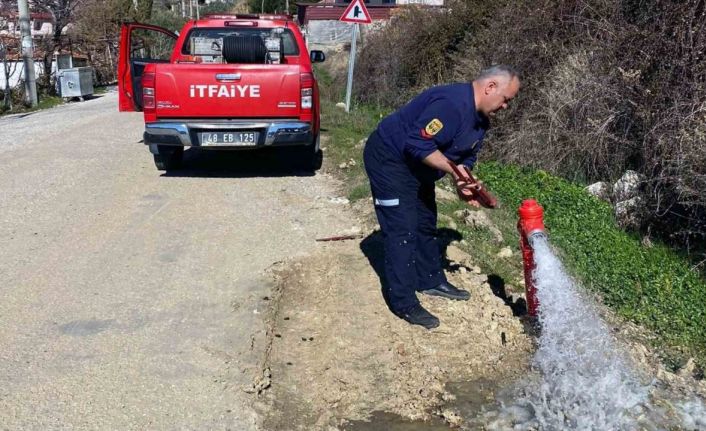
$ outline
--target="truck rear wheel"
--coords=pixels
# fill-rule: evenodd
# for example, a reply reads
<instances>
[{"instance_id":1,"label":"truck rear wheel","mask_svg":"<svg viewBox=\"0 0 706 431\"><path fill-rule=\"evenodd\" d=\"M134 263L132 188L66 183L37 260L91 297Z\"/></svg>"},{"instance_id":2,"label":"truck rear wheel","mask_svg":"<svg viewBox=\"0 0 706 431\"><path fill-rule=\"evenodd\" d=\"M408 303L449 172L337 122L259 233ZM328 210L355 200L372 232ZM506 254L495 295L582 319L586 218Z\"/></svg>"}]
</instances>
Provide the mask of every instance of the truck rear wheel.
<instances>
[{"instance_id":1,"label":"truck rear wheel","mask_svg":"<svg viewBox=\"0 0 706 431\"><path fill-rule=\"evenodd\" d=\"M321 135L317 134L314 140L314 144L313 148L306 148L306 162L305 168L311 170L315 172L320 169L324 162L324 153L321 149Z\"/></svg>"},{"instance_id":2,"label":"truck rear wheel","mask_svg":"<svg viewBox=\"0 0 706 431\"><path fill-rule=\"evenodd\" d=\"M158 170L165 171L171 171L180 168L182 163L184 150L183 147L158 146L158 154L154 154L154 161Z\"/></svg>"},{"instance_id":3,"label":"truck rear wheel","mask_svg":"<svg viewBox=\"0 0 706 431\"><path fill-rule=\"evenodd\" d=\"M323 152L319 149L318 149L312 153L310 150L307 163L305 161L305 167L310 170L315 171L319 170L322 166L323 162Z\"/></svg>"},{"instance_id":4,"label":"truck rear wheel","mask_svg":"<svg viewBox=\"0 0 706 431\"><path fill-rule=\"evenodd\" d=\"M290 158L293 167L300 170L313 171L315 172L321 168L323 159L323 154L320 149L315 149L315 147L311 145L303 147L295 147L288 149L286 153Z\"/></svg>"},{"instance_id":5,"label":"truck rear wheel","mask_svg":"<svg viewBox=\"0 0 706 431\"><path fill-rule=\"evenodd\" d=\"M301 167L307 170L316 171L322 167L323 159L323 153L320 148L320 136L316 135L313 145L303 147L299 149L299 163Z\"/></svg>"}]
</instances>

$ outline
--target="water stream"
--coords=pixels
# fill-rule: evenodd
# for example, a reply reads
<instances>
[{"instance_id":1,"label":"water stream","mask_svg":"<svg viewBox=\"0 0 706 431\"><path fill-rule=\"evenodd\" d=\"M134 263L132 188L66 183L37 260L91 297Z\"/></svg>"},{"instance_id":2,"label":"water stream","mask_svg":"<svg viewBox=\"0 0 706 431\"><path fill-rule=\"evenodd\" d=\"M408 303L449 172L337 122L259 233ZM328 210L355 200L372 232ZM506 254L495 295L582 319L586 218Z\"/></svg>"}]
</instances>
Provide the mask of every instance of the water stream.
<instances>
[{"instance_id":1,"label":"water stream","mask_svg":"<svg viewBox=\"0 0 706 431\"><path fill-rule=\"evenodd\" d=\"M536 266L534 277L540 308L538 319L541 329L537 351L533 359L534 373L524 382L500 396L499 406L476 417L471 423L485 430L665 430L669 429L706 430L706 410L702 402L694 396L683 400L666 400L657 381L638 374L589 299L582 294L550 247L544 235L532 239Z\"/></svg>"}]
</instances>

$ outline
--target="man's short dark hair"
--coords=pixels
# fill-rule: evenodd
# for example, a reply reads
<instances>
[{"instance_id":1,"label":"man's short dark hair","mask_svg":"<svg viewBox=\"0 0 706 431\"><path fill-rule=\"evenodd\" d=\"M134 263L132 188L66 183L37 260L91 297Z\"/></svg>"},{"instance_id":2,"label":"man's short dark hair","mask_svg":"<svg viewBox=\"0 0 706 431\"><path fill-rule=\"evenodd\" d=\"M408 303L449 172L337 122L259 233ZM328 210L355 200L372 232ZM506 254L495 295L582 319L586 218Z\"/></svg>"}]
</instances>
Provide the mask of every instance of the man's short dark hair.
<instances>
[{"instance_id":1,"label":"man's short dark hair","mask_svg":"<svg viewBox=\"0 0 706 431\"><path fill-rule=\"evenodd\" d=\"M506 76L510 79L516 78L518 79L520 78L519 73L515 68L509 65L500 64L498 65L494 65L482 70L476 79L485 79L494 76L502 75Z\"/></svg>"}]
</instances>

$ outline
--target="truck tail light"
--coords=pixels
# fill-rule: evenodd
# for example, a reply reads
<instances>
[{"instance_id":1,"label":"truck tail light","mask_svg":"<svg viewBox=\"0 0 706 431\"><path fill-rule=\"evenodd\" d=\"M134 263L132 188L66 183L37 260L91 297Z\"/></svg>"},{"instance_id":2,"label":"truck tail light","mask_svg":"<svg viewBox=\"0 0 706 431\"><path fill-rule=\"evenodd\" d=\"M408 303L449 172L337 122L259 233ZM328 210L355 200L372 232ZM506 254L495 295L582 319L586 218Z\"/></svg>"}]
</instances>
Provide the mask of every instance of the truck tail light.
<instances>
[{"instance_id":1,"label":"truck tail light","mask_svg":"<svg viewBox=\"0 0 706 431\"><path fill-rule=\"evenodd\" d=\"M155 99L155 73L144 73L142 78L143 94L143 110L152 110L156 108Z\"/></svg>"},{"instance_id":2,"label":"truck tail light","mask_svg":"<svg viewBox=\"0 0 706 431\"><path fill-rule=\"evenodd\" d=\"M300 75L301 89L301 100L300 105L302 109L311 110L313 105L313 75L310 73L303 73Z\"/></svg>"}]
</instances>

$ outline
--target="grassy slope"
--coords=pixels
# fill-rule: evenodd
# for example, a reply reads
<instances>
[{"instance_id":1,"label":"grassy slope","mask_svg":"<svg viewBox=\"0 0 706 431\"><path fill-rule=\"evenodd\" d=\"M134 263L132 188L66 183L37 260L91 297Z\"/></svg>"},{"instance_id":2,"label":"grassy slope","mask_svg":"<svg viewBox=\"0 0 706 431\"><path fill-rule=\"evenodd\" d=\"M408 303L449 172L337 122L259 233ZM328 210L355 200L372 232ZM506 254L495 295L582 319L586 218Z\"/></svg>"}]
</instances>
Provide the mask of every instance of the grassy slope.
<instances>
[{"instance_id":1,"label":"grassy slope","mask_svg":"<svg viewBox=\"0 0 706 431\"><path fill-rule=\"evenodd\" d=\"M21 113L26 113L51 108L59 105L63 103L62 97L54 96L49 96L43 95L39 97L38 103L36 107L27 107L21 104L15 104L12 110L4 111L2 110L2 106L0 106L0 115L7 115Z\"/></svg>"},{"instance_id":2,"label":"grassy slope","mask_svg":"<svg viewBox=\"0 0 706 431\"><path fill-rule=\"evenodd\" d=\"M0 116L13 114L34 112L39 110L48 109L65 103L63 99L58 96L41 94L38 98L38 105L35 107L28 107L21 104L15 104L12 110L4 111L3 112L2 107L0 104ZM95 86L93 95L98 95L106 93L107 91L106 86Z\"/></svg>"},{"instance_id":3,"label":"grassy slope","mask_svg":"<svg viewBox=\"0 0 706 431\"><path fill-rule=\"evenodd\" d=\"M675 351L695 356L701 366L706 365L706 327L704 323L706 299L706 281L701 273L691 268L689 262L665 246L657 243L649 248L642 245L639 237L616 228L610 205L587 194L582 187L546 173L486 162L478 165L476 172L501 199L501 208L488 213L504 235L503 244L494 244L488 231L471 229L459 222L454 223L466 241L466 246L486 273L497 275L508 283L519 284L515 281L522 272L515 228L516 210L523 198L535 198L545 207L545 221L553 243L563 251L565 263L586 286L600 294L604 301L620 315L654 331L659 345L668 353L668 359L677 365L684 360L683 355L674 355ZM346 180L349 197L353 200L370 196L362 164L362 146L358 143L374 129L385 110L364 106L356 106L349 115L335 106L335 102L342 99L340 89L336 89L324 69L318 69L322 87L322 125L329 137L325 146L330 165ZM441 202L440 213L452 217L454 212L465 207L461 202ZM501 246L510 246L516 253L510 258L501 259L495 255ZM339 164L352 159L356 162L355 166L339 169Z\"/></svg>"},{"instance_id":4,"label":"grassy slope","mask_svg":"<svg viewBox=\"0 0 706 431\"><path fill-rule=\"evenodd\" d=\"M553 243L563 251L565 262L586 286L599 293L605 303L615 309L619 314L652 330L670 347L687 347L697 355L700 363L704 365L706 348L706 328L704 324L706 297L706 279L696 270L691 268L689 261L658 242L650 247L643 246L638 236L624 232L616 227L611 206L586 193L582 187L546 173L492 163L483 163L477 172L501 198L508 209L517 208L523 198L535 198L545 207L545 221Z\"/></svg>"}]
</instances>

